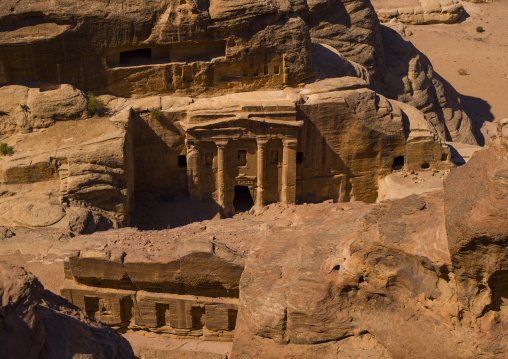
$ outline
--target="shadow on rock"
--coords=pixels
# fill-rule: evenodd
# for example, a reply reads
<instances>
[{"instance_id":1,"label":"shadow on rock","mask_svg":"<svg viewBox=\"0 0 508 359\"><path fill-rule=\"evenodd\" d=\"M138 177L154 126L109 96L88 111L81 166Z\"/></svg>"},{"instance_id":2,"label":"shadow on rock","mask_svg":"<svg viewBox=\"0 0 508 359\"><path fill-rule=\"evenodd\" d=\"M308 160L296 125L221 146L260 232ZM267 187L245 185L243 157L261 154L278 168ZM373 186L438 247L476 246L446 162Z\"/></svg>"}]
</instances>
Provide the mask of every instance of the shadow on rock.
<instances>
[{"instance_id":1,"label":"shadow on rock","mask_svg":"<svg viewBox=\"0 0 508 359\"><path fill-rule=\"evenodd\" d=\"M473 125L474 133L479 145L481 146L485 145L485 139L481 131L482 125L486 122L491 122L494 120L494 116L491 112L491 107L489 103L484 100L480 98L469 96L464 95L460 95L461 100L464 110L471 120Z\"/></svg>"},{"instance_id":2,"label":"shadow on rock","mask_svg":"<svg viewBox=\"0 0 508 359\"><path fill-rule=\"evenodd\" d=\"M424 113L426 118L437 131L442 140L459 142L476 145L477 139L470 120L460 104L459 95L451 85L435 72L429 59L411 43L407 41L396 31L386 26L381 26L383 38L384 52L386 63L386 73L382 84L377 85L384 90L380 91L384 96L412 105Z\"/></svg>"},{"instance_id":3,"label":"shadow on rock","mask_svg":"<svg viewBox=\"0 0 508 359\"><path fill-rule=\"evenodd\" d=\"M135 199L135 208L132 217L132 225L141 230L159 230L184 226L194 222L199 222L212 219L220 214L220 207L214 202L201 202L195 201L186 196L182 196L171 198L164 198L155 194L147 193L139 193Z\"/></svg>"}]
</instances>

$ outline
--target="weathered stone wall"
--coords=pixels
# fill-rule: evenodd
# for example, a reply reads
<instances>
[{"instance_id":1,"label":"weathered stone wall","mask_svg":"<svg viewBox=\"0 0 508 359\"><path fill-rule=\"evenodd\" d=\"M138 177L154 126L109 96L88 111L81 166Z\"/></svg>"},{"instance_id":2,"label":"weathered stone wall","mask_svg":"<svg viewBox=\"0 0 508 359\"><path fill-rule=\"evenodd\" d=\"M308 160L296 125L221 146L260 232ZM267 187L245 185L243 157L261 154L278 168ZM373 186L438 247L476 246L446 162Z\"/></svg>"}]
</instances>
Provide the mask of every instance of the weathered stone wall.
<instances>
[{"instance_id":1,"label":"weathered stone wall","mask_svg":"<svg viewBox=\"0 0 508 359\"><path fill-rule=\"evenodd\" d=\"M223 245L205 241L182 241L166 239L159 249L157 258L141 260L136 250L123 249L111 243L107 251L84 251L65 262L65 280L62 290L62 295L88 314L118 329L133 328L182 337L190 337L208 340L232 340L238 307L239 281L243 268L243 256Z\"/></svg>"}]
</instances>

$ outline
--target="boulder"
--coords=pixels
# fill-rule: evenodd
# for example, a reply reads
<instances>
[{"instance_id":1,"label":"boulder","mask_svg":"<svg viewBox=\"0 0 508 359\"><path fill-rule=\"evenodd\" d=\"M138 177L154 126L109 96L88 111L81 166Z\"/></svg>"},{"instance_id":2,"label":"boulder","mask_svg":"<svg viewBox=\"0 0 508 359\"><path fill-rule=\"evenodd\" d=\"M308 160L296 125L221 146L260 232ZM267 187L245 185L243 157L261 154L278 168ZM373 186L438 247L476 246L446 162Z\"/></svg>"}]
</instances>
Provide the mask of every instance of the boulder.
<instances>
[{"instance_id":1,"label":"boulder","mask_svg":"<svg viewBox=\"0 0 508 359\"><path fill-rule=\"evenodd\" d=\"M446 228L448 235L448 244L457 282L459 308L465 321L474 329L475 338L479 345L479 351L486 356L494 356L508 351L508 273L507 269L508 261L508 153L506 140L499 138L489 148L475 153L466 165L452 172L445 181Z\"/></svg>"},{"instance_id":2,"label":"boulder","mask_svg":"<svg viewBox=\"0 0 508 359\"><path fill-rule=\"evenodd\" d=\"M0 312L2 319L0 331L1 358L20 359L96 358L105 359L113 358L120 359L135 358L129 343L120 335L102 323L89 317L67 301L44 289L37 278L20 267L10 265L0 261Z\"/></svg>"}]
</instances>

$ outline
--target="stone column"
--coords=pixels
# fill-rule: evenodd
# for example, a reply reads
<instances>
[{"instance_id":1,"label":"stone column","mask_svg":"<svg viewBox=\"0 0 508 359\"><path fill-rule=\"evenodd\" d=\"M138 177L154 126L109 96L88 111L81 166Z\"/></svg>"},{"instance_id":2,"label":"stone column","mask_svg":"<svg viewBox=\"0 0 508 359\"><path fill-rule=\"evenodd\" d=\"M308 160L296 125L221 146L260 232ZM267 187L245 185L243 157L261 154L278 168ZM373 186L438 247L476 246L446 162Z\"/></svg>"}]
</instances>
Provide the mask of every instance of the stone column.
<instances>
[{"instance_id":1,"label":"stone column","mask_svg":"<svg viewBox=\"0 0 508 359\"><path fill-rule=\"evenodd\" d=\"M225 148L227 144L227 141L217 141L216 143L218 150L218 158L217 181L217 201L220 207L221 215L227 215L229 214L226 207L225 198Z\"/></svg>"},{"instance_id":2,"label":"stone column","mask_svg":"<svg viewBox=\"0 0 508 359\"><path fill-rule=\"evenodd\" d=\"M202 185L200 179L200 157L198 143L192 141L186 140L187 158L186 157L187 162L188 190L191 198L199 201L202 199L201 190Z\"/></svg>"},{"instance_id":3,"label":"stone column","mask_svg":"<svg viewBox=\"0 0 508 359\"><path fill-rule=\"evenodd\" d=\"M257 185L256 194L255 213L258 214L262 212L265 204L264 199L264 186L266 166L266 146L269 140L262 138L258 138L257 141Z\"/></svg>"},{"instance_id":4,"label":"stone column","mask_svg":"<svg viewBox=\"0 0 508 359\"><path fill-rule=\"evenodd\" d=\"M283 152L282 175L282 182L280 198L280 202L287 204L294 204L296 195L296 159L297 139L284 139L283 142Z\"/></svg>"}]
</instances>

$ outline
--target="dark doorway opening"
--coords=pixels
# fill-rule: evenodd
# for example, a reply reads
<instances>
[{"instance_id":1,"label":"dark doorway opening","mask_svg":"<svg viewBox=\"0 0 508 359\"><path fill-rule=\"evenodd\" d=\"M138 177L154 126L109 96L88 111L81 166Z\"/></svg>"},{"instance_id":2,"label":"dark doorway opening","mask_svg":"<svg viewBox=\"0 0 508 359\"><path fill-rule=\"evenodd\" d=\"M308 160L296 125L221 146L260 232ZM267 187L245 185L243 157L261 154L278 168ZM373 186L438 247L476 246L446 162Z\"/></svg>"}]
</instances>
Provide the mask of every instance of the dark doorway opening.
<instances>
[{"instance_id":1,"label":"dark doorway opening","mask_svg":"<svg viewBox=\"0 0 508 359\"><path fill-rule=\"evenodd\" d=\"M159 327L163 326L170 325L170 309L169 304L161 303L156 303L156 316L157 326Z\"/></svg>"},{"instance_id":2,"label":"dark doorway opening","mask_svg":"<svg viewBox=\"0 0 508 359\"><path fill-rule=\"evenodd\" d=\"M253 207L254 203L252 196L248 187L246 186L235 186L234 190L235 194L233 202L234 207L236 212L242 212L249 211Z\"/></svg>"},{"instance_id":3,"label":"dark doorway opening","mask_svg":"<svg viewBox=\"0 0 508 359\"><path fill-rule=\"evenodd\" d=\"M404 168L404 156L397 156L396 158L395 156L392 167L392 171L395 171L400 170Z\"/></svg>"},{"instance_id":4,"label":"dark doorway opening","mask_svg":"<svg viewBox=\"0 0 508 359\"><path fill-rule=\"evenodd\" d=\"M296 163L298 164L302 164L304 160L304 156L303 152L297 152L296 155Z\"/></svg>"},{"instance_id":5,"label":"dark doorway opening","mask_svg":"<svg viewBox=\"0 0 508 359\"><path fill-rule=\"evenodd\" d=\"M187 166L187 160L186 156L183 155L179 155L178 158L178 167L182 168L186 168Z\"/></svg>"},{"instance_id":6,"label":"dark doorway opening","mask_svg":"<svg viewBox=\"0 0 508 359\"><path fill-rule=\"evenodd\" d=\"M138 49L129 51L121 52L120 55L120 65L125 66L129 66L144 65L149 63L152 59L152 48L145 48L143 49Z\"/></svg>"}]
</instances>

